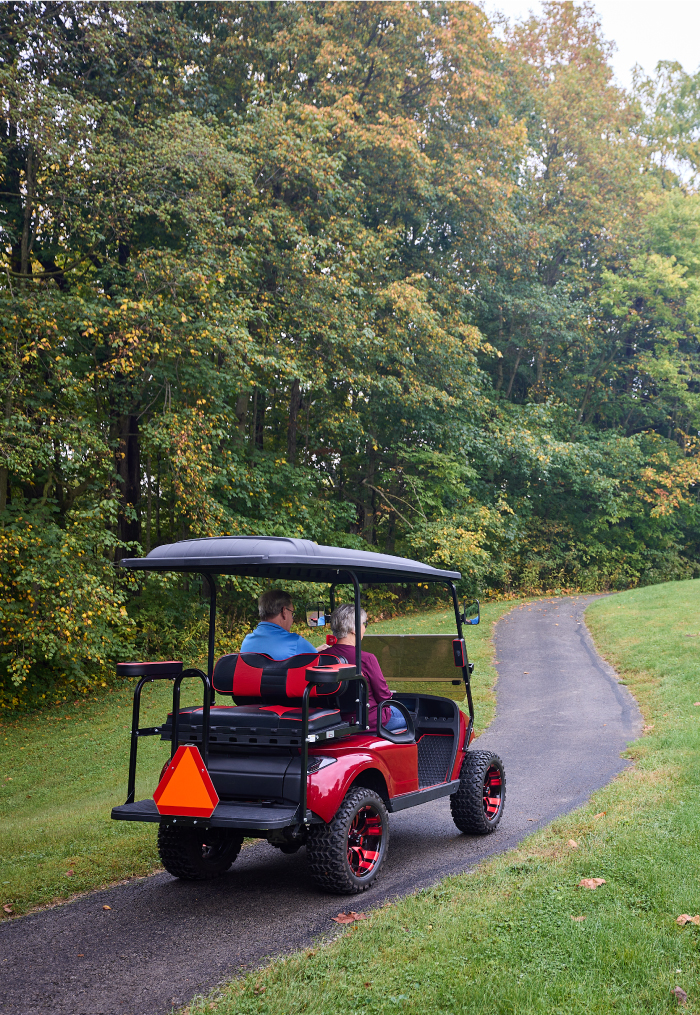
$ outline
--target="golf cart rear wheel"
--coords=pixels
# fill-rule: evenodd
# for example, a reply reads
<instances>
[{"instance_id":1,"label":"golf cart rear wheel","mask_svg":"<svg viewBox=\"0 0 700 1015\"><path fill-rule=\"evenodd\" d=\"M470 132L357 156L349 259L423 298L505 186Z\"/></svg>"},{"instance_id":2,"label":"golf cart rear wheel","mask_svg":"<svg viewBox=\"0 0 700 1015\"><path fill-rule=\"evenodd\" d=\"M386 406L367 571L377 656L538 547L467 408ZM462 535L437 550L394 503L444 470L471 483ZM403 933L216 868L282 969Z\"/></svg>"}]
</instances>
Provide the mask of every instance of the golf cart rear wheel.
<instances>
[{"instance_id":1,"label":"golf cart rear wheel","mask_svg":"<svg viewBox=\"0 0 700 1015\"><path fill-rule=\"evenodd\" d=\"M488 834L494 831L500 822L505 802L506 784L503 762L498 756L486 751L475 751L467 750L461 769L459 790L450 796L452 817L458 829L467 834Z\"/></svg>"},{"instance_id":2,"label":"golf cart rear wheel","mask_svg":"<svg viewBox=\"0 0 700 1015\"><path fill-rule=\"evenodd\" d=\"M187 880L207 880L218 877L227 871L238 856L243 840L243 834L220 828L198 830L197 828L162 824L159 828L158 837L158 848L161 861L166 870L175 877Z\"/></svg>"},{"instance_id":3,"label":"golf cart rear wheel","mask_svg":"<svg viewBox=\"0 0 700 1015\"><path fill-rule=\"evenodd\" d=\"M372 790L357 786L348 792L335 816L329 824L310 825L307 842L307 856L312 879L319 888L335 894L355 894L363 892L374 883L380 872L387 853L389 836L388 813L382 798Z\"/></svg>"}]
</instances>

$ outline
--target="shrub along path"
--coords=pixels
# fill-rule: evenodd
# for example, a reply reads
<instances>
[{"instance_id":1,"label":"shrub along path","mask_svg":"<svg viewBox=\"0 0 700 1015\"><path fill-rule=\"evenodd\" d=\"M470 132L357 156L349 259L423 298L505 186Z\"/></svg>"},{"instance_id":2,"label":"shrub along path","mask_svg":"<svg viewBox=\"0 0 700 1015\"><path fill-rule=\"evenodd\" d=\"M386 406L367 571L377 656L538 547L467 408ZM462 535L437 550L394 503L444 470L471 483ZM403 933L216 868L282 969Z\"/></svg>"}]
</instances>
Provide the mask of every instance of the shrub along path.
<instances>
[{"instance_id":1,"label":"shrub along path","mask_svg":"<svg viewBox=\"0 0 700 1015\"><path fill-rule=\"evenodd\" d=\"M440 878L465 871L484 858L514 846L533 829L576 807L626 765L619 754L640 731L641 721L634 702L593 649L582 622L583 610L593 597L571 597L522 604L498 625L496 642L499 662L498 713L478 744L499 751L505 760L508 782L506 813L498 832L484 839L462 836L452 824L447 799L392 816L390 856L382 881L367 895L353 901L319 895L306 878L304 854L284 857L262 842L245 850L225 879L209 884L183 884L164 874L90 895L71 904L4 924L0 929L4 990L0 999L0 1011L29 1015L150 1015L168 1011L244 967L255 966L267 957L303 947L334 926L329 919L342 908L373 908L385 901L432 884Z\"/></svg>"}]
</instances>

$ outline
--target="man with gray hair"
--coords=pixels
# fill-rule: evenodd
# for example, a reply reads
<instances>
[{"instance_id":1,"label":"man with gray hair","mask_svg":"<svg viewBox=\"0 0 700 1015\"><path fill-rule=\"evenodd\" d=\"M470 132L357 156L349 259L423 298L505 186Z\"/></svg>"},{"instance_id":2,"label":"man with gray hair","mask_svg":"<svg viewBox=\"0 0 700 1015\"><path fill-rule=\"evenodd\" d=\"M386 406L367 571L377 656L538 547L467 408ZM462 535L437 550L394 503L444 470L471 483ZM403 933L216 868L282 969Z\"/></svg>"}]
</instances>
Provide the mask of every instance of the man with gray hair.
<instances>
[{"instance_id":1,"label":"man with gray hair","mask_svg":"<svg viewBox=\"0 0 700 1015\"><path fill-rule=\"evenodd\" d=\"M295 612L291 596L286 591L279 589L271 589L259 597L258 606L260 621L255 630L244 637L240 651L265 654L276 660L283 660L299 654L317 652L316 648L302 636L291 632Z\"/></svg>"}]
</instances>

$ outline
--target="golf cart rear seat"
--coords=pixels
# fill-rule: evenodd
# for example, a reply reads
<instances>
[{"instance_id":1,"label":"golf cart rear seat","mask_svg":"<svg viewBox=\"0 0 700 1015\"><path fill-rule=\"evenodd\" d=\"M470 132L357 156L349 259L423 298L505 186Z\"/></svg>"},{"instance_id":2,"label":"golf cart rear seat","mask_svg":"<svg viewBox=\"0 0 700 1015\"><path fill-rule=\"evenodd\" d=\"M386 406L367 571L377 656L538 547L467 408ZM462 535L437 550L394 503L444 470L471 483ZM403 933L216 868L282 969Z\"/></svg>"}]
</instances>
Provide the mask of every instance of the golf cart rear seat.
<instances>
[{"instance_id":1,"label":"golf cart rear seat","mask_svg":"<svg viewBox=\"0 0 700 1015\"><path fill-rule=\"evenodd\" d=\"M307 667L327 664L318 653L304 653L282 660L275 660L265 654L249 653L234 653L220 657L213 670L213 687L217 694L231 695L239 706L253 704L300 704L307 683L306 672ZM340 689L340 682L320 690L316 685L311 689L311 697L336 695ZM334 656L329 662L335 664L336 660Z\"/></svg>"},{"instance_id":2,"label":"golf cart rear seat","mask_svg":"<svg viewBox=\"0 0 700 1015\"><path fill-rule=\"evenodd\" d=\"M237 704L229 706L215 705L211 707L209 744L213 747L234 745L241 746L257 745L293 746L301 744L302 722L301 698L307 685L306 668L320 664L337 666L337 660L309 653L298 655L285 660L274 660L262 654L241 653L222 656L214 666L213 685L216 694L232 696ZM309 708L309 734L320 740L331 739L355 726L338 708L337 696L346 688L347 680L311 687L310 699L317 703ZM197 743L202 741L202 706L180 709L178 735L179 742ZM161 730L161 738L168 741L172 733L172 712Z\"/></svg>"}]
</instances>

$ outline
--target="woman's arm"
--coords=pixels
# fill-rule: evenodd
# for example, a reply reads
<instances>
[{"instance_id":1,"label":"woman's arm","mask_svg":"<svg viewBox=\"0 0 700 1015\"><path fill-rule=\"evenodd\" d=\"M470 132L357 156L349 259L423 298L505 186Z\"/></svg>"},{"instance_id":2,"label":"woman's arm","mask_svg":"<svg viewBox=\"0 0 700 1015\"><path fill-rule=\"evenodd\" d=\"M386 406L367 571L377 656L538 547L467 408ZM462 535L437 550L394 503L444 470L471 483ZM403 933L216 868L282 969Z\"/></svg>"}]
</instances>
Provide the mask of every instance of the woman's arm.
<instances>
[{"instance_id":1,"label":"woman's arm","mask_svg":"<svg viewBox=\"0 0 700 1015\"><path fill-rule=\"evenodd\" d=\"M388 699L392 697L392 693L388 686L376 656L372 654L363 652L362 655L363 668L368 680L373 698L377 702Z\"/></svg>"}]
</instances>

